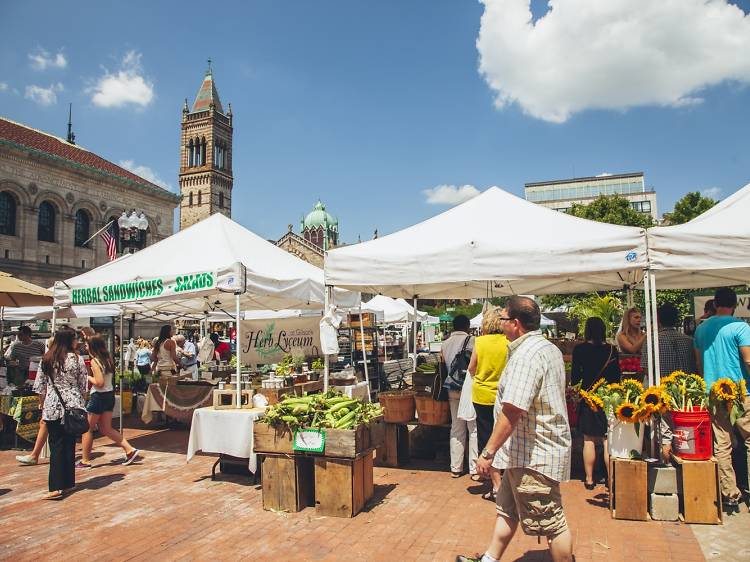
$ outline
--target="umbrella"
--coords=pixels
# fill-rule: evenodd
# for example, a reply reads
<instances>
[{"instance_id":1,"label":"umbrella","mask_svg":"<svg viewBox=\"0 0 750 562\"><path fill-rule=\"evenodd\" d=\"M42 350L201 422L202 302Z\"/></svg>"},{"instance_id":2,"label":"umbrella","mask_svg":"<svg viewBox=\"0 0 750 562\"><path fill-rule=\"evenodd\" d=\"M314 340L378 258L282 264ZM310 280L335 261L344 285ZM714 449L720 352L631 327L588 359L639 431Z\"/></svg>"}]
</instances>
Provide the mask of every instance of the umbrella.
<instances>
[{"instance_id":1,"label":"umbrella","mask_svg":"<svg viewBox=\"0 0 750 562\"><path fill-rule=\"evenodd\" d=\"M0 272L0 307L16 307L33 306L52 305L53 301L53 293L47 289L13 277L9 274L4 272Z\"/></svg>"}]
</instances>

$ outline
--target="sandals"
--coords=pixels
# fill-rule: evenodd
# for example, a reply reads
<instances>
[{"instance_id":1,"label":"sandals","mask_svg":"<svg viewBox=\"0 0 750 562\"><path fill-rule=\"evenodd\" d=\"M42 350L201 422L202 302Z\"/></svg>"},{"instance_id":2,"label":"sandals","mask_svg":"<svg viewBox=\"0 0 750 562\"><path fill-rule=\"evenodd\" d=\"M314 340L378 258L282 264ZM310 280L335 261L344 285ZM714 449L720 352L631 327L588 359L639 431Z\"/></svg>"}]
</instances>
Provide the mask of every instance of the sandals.
<instances>
[{"instance_id":1,"label":"sandals","mask_svg":"<svg viewBox=\"0 0 750 562\"><path fill-rule=\"evenodd\" d=\"M481 499L482 497L482 499L494 502L496 501L496 491L493 490L482 494Z\"/></svg>"},{"instance_id":2,"label":"sandals","mask_svg":"<svg viewBox=\"0 0 750 562\"><path fill-rule=\"evenodd\" d=\"M451 477L455 479L459 478L464 474L461 472L451 472Z\"/></svg>"},{"instance_id":3,"label":"sandals","mask_svg":"<svg viewBox=\"0 0 750 562\"><path fill-rule=\"evenodd\" d=\"M470 476L470 480L474 482L478 482L483 481L483 478L478 474L473 474Z\"/></svg>"},{"instance_id":4,"label":"sandals","mask_svg":"<svg viewBox=\"0 0 750 562\"><path fill-rule=\"evenodd\" d=\"M595 488L596 484L597 483L590 483L584 482L584 487L585 485L586 490L592 490Z\"/></svg>"},{"instance_id":5,"label":"sandals","mask_svg":"<svg viewBox=\"0 0 750 562\"><path fill-rule=\"evenodd\" d=\"M47 500L58 501L63 499L64 495L63 491L59 490L54 490L56 491L51 491L46 494L42 497L43 500Z\"/></svg>"}]
</instances>

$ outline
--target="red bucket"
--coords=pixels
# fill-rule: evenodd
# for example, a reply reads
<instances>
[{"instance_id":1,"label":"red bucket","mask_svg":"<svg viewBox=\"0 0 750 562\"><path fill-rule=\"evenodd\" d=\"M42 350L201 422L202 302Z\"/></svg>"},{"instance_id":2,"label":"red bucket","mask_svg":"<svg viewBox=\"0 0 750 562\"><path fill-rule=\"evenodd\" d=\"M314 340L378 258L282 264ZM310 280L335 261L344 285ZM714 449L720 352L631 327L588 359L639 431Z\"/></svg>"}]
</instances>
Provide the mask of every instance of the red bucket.
<instances>
[{"instance_id":1,"label":"red bucket","mask_svg":"<svg viewBox=\"0 0 750 562\"><path fill-rule=\"evenodd\" d=\"M674 454L686 460L709 460L712 455L712 432L709 411L695 409L691 412L685 411L671 411L674 428Z\"/></svg>"}]
</instances>

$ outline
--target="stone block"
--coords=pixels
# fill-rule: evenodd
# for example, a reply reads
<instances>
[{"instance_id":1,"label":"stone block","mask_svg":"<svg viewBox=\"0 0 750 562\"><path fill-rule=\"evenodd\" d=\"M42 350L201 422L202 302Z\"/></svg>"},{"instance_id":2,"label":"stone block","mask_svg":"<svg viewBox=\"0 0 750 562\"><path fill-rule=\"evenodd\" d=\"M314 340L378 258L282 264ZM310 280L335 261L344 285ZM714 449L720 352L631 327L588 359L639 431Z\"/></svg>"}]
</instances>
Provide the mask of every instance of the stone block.
<instances>
[{"instance_id":1,"label":"stone block","mask_svg":"<svg viewBox=\"0 0 750 562\"><path fill-rule=\"evenodd\" d=\"M652 493L650 496L650 512L652 520L663 521L677 521L679 517L679 499L677 494L662 494Z\"/></svg>"},{"instance_id":2,"label":"stone block","mask_svg":"<svg viewBox=\"0 0 750 562\"><path fill-rule=\"evenodd\" d=\"M675 467L669 466L649 466L648 477L648 492L659 494L674 494L678 493L677 482L677 472Z\"/></svg>"}]
</instances>

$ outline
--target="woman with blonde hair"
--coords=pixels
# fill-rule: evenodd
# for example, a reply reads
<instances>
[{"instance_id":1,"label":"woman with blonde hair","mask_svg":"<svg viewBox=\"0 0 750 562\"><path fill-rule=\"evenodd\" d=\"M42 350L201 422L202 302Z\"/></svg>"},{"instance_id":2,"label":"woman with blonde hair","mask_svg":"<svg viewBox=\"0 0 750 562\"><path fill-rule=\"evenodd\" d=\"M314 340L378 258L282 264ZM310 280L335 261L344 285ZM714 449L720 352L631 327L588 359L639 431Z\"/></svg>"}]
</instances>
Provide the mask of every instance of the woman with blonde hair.
<instances>
[{"instance_id":1,"label":"woman with blonde hair","mask_svg":"<svg viewBox=\"0 0 750 562\"><path fill-rule=\"evenodd\" d=\"M640 327L642 316L640 311L637 307L633 307L626 310L622 320L621 328L616 338L618 346L623 353L640 355L646 335Z\"/></svg>"},{"instance_id":2,"label":"woman with blonde hair","mask_svg":"<svg viewBox=\"0 0 750 562\"><path fill-rule=\"evenodd\" d=\"M472 378L472 400L476 414L478 450L482 451L486 446L493 429L495 420L494 413L494 408L499 380L508 358L508 339L502 332L502 324L503 320L501 307L487 310L484 314L481 327L482 335L476 338L468 370ZM485 494L482 498L494 501L495 496L500 484L500 474L495 470L491 473L492 483L492 491Z\"/></svg>"}]
</instances>

